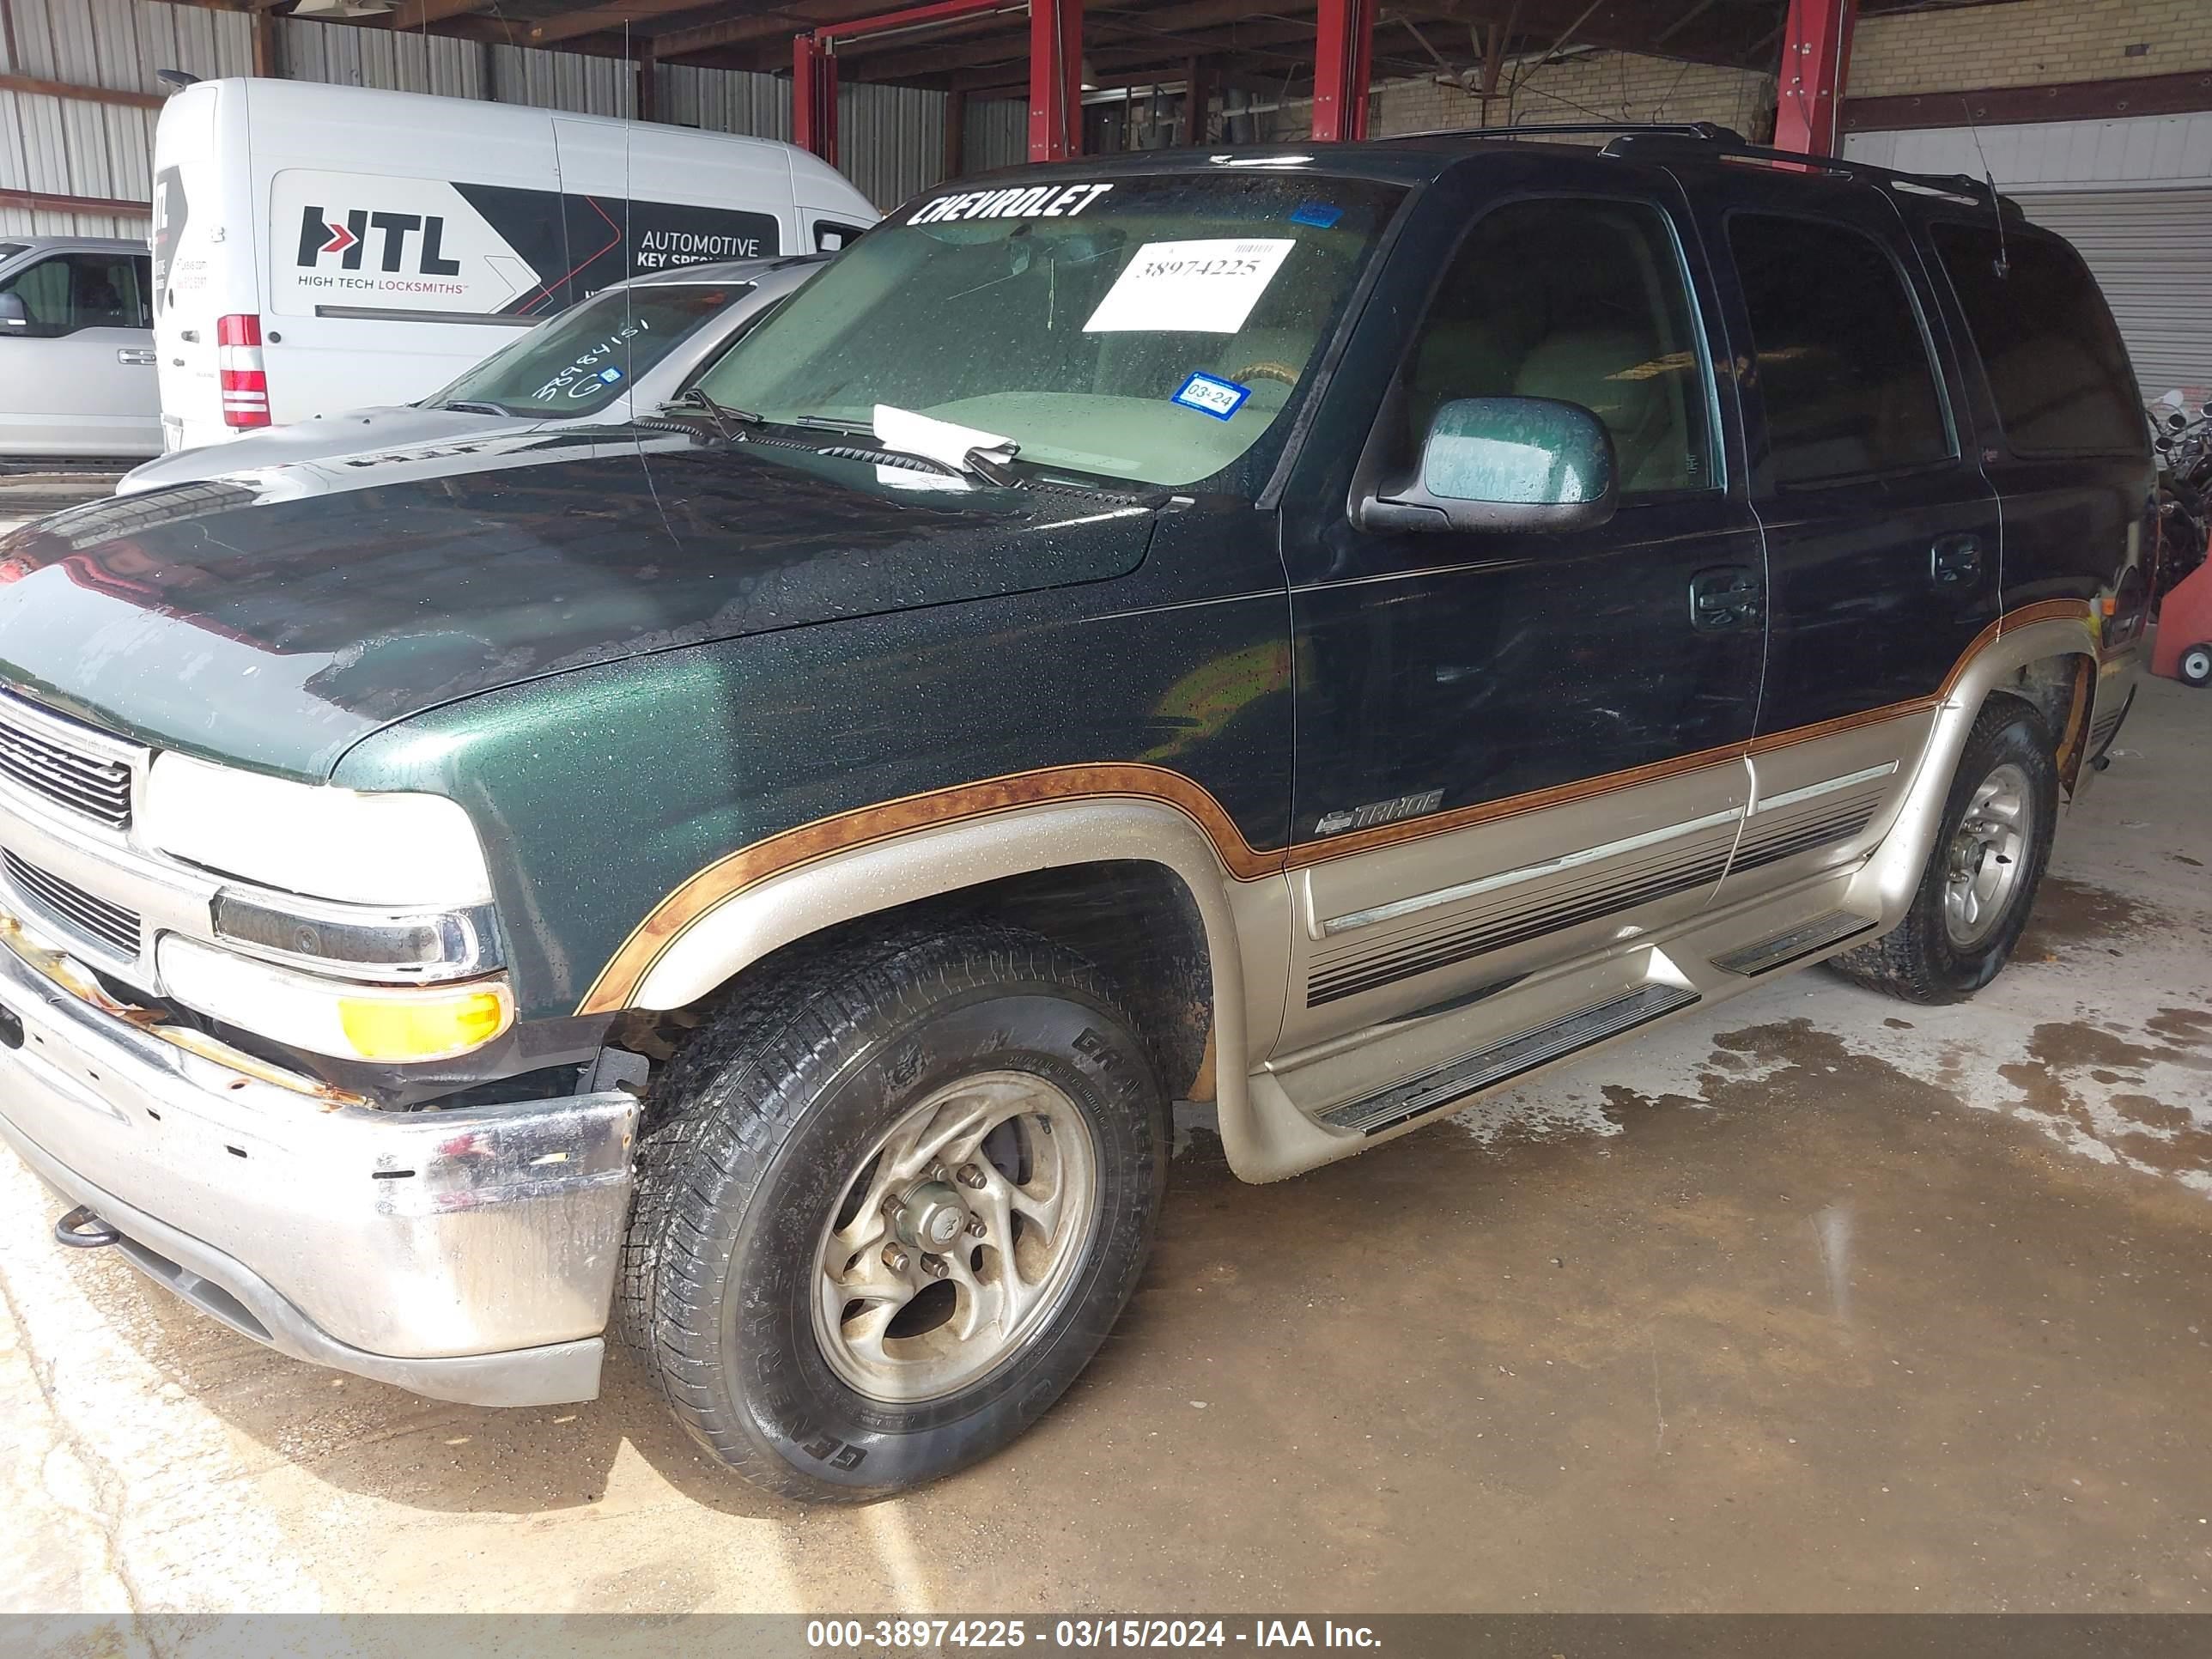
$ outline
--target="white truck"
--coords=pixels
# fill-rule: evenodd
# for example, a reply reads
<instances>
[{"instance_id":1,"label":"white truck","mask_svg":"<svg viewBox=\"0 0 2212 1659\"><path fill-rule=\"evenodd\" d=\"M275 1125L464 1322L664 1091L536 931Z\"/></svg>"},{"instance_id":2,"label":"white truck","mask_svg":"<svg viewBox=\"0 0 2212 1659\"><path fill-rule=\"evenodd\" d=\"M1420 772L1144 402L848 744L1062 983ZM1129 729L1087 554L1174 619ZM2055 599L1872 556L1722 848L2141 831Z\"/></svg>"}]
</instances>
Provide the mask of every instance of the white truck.
<instances>
[{"instance_id":1,"label":"white truck","mask_svg":"<svg viewBox=\"0 0 2212 1659\"><path fill-rule=\"evenodd\" d=\"M218 441L238 432L423 397L565 305L629 276L694 263L836 249L878 216L866 199L826 161L780 142L471 100L267 79L232 78L191 84L166 104L156 129L153 294L164 447L172 449Z\"/></svg>"}]
</instances>

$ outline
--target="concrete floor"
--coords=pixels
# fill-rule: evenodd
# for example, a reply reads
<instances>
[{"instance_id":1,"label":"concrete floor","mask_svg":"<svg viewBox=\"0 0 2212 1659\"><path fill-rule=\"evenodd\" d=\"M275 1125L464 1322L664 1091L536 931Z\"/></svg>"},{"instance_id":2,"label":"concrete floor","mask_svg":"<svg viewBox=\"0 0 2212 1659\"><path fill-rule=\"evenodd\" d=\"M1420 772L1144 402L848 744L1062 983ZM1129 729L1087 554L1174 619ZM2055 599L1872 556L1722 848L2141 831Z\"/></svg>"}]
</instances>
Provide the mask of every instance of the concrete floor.
<instances>
[{"instance_id":1,"label":"concrete floor","mask_svg":"<svg viewBox=\"0 0 2212 1659\"><path fill-rule=\"evenodd\" d=\"M928 1492L856 1513L787 1508L702 1467L624 1366L596 1405L500 1413L440 1405L278 1358L197 1316L112 1257L58 1251L46 1237L57 1206L1 1154L0 1607L55 1610L1064 1610L2212 1609L2212 1437L2203 1432L2212 1340L2212 696L2149 684L2117 763L2069 820L2035 924L2013 969L1971 1006L1911 1010L1814 973L1782 981L1346 1164L1266 1189L1237 1184L1202 1121L1187 1126L1156 1262L1112 1343L1062 1404L1009 1455Z\"/></svg>"}]
</instances>

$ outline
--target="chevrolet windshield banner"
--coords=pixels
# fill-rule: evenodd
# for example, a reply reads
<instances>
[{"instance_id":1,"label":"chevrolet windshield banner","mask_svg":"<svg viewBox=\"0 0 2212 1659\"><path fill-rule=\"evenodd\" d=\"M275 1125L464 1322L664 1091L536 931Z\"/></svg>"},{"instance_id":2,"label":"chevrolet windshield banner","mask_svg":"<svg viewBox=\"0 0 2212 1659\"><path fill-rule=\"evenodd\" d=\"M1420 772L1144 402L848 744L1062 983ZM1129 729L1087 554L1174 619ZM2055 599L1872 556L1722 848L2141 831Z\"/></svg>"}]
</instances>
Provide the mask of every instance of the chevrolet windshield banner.
<instances>
[{"instance_id":1,"label":"chevrolet windshield banner","mask_svg":"<svg viewBox=\"0 0 2212 1659\"><path fill-rule=\"evenodd\" d=\"M273 310L285 315L313 315L320 307L541 317L627 276L697 263L769 256L780 252L777 220L767 213L471 184L295 169L279 173L272 182L270 254Z\"/></svg>"}]
</instances>

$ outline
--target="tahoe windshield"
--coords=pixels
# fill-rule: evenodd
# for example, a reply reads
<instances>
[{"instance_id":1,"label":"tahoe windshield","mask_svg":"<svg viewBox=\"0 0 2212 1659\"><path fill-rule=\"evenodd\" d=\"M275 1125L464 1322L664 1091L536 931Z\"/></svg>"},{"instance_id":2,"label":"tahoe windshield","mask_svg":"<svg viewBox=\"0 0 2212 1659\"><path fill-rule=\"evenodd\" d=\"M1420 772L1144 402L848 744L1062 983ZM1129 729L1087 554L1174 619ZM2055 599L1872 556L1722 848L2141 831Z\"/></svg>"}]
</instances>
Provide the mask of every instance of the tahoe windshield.
<instances>
[{"instance_id":1,"label":"tahoe windshield","mask_svg":"<svg viewBox=\"0 0 2212 1659\"><path fill-rule=\"evenodd\" d=\"M481 405L505 414L566 419L595 413L611 403L702 324L752 291L747 282L611 289L576 304L487 358L425 402L426 406Z\"/></svg>"},{"instance_id":2,"label":"tahoe windshield","mask_svg":"<svg viewBox=\"0 0 2212 1659\"><path fill-rule=\"evenodd\" d=\"M830 423L866 431L881 404L1012 441L1023 461L1170 487L1206 479L1237 461L1273 428L1307 378L1402 191L1368 181L1228 168L1217 173L1017 185L924 198L872 231L701 379L714 402L781 423Z\"/></svg>"}]
</instances>

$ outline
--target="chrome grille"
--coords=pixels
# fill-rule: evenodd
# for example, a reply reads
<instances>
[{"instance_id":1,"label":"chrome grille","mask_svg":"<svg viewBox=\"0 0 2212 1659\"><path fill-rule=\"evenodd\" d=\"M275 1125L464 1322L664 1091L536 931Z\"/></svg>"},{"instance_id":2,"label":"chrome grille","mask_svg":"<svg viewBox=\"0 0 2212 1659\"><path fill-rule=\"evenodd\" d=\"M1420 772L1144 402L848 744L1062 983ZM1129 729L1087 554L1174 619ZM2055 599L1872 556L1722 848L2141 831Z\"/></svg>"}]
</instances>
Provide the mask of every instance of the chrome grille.
<instances>
[{"instance_id":1,"label":"chrome grille","mask_svg":"<svg viewBox=\"0 0 2212 1659\"><path fill-rule=\"evenodd\" d=\"M49 714L36 729L15 711L21 706L14 697L0 698L0 775L70 809L115 829L125 829L131 823L131 773L127 763L66 745L52 732L65 730L68 723Z\"/></svg>"},{"instance_id":2,"label":"chrome grille","mask_svg":"<svg viewBox=\"0 0 2212 1659\"><path fill-rule=\"evenodd\" d=\"M11 852L0 852L0 861L11 884L33 911L82 937L129 958L137 959L141 949L141 918L137 913L100 898L68 881L26 862Z\"/></svg>"}]
</instances>

